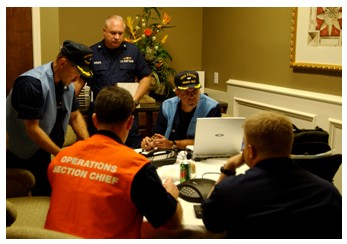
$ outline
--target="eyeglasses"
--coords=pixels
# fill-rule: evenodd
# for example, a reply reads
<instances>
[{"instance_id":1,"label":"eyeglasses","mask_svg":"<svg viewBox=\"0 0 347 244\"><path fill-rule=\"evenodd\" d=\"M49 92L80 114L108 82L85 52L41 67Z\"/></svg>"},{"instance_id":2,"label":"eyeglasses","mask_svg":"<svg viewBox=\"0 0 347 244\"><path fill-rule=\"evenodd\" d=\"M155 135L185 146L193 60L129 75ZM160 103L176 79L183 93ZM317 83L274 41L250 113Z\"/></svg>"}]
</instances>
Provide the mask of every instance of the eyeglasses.
<instances>
[{"instance_id":1,"label":"eyeglasses","mask_svg":"<svg viewBox=\"0 0 347 244\"><path fill-rule=\"evenodd\" d=\"M200 93L200 89L194 89L190 91L188 90L183 90L185 91L179 90L180 94L183 98L186 98L191 96L193 97L199 94Z\"/></svg>"}]
</instances>

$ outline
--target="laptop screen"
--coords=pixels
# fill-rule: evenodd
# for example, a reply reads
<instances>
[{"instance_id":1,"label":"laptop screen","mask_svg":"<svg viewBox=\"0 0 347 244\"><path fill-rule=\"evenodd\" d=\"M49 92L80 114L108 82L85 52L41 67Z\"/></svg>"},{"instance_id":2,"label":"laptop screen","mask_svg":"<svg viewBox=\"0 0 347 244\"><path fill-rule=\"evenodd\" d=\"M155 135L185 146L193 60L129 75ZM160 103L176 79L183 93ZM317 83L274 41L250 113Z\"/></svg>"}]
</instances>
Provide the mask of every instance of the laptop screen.
<instances>
[{"instance_id":1,"label":"laptop screen","mask_svg":"<svg viewBox=\"0 0 347 244\"><path fill-rule=\"evenodd\" d=\"M229 157L236 154L240 153L242 148L243 136L243 128L242 126L245 119L244 117L209 117L205 118L198 118L197 121L195 135L193 155L194 158L224 157Z\"/></svg>"}]
</instances>

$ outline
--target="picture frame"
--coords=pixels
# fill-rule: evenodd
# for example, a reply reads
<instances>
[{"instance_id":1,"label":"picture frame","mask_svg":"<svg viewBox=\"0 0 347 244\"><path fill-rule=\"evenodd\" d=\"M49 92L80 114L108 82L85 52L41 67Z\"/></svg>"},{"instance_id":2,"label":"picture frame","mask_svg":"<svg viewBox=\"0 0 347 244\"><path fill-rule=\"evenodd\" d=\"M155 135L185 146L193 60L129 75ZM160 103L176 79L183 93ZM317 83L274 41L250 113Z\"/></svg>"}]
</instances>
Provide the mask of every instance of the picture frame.
<instances>
[{"instance_id":1,"label":"picture frame","mask_svg":"<svg viewBox=\"0 0 347 244\"><path fill-rule=\"evenodd\" d=\"M342 7L327 8L319 7L295 7L292 12L291 48L290 53L290 66L293 68L311 69L318 70L335 71L342 72Z\"/></svg>"}]
</instances>

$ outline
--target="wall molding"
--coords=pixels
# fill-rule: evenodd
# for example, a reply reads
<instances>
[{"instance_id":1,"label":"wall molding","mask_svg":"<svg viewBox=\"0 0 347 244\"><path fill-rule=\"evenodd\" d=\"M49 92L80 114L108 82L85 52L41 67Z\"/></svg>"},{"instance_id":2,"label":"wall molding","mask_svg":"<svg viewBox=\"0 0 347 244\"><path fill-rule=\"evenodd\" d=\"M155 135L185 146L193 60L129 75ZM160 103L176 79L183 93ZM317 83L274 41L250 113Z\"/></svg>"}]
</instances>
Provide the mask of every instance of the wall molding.
<instances>
[{"instance_id":1,"label":"wall molding","mask_svg":"<svg viewBox=\"0 0 347 244\"><path fill-rule=\"evenodd\" d=\"M303 112L297 110L289 109L285 107L276 106L268 104L241 98L237 97L234 97L234 115L236 116L240 116L237 111L237 108L240 106L252 107L256 109L263 110L270 110L285 114L290 117L296 118L307 121L313 123L315 123L316 114L309 113Z\"/></svg>"},{"instance_id":2,"label":"wall molding","mask_svg":"<svg viewBox=\"0 0 347 244\"><path fill-rule=\"evenodd\" d=\"M270 92L277 94L307 99L312 100L339 105L342 105L342 97L340 96L336 96L327 94L304 91L301 90L288 88L257 83L245 81L230 79L226 82L228 87L228 85L229 85L237 87L241 87L243 88L256 90Z\"/></svg>"},{"instance_id":3,"label":"wall molding","mask_svg":"<svg viewBox=\"0 0 347 244\"><path fill-rule=\"evenodd\" d=\"M41 57L41 27L40 12L40 8L38 7L32 7L32 21L33 49L33 63L34 67L40 66L42 62Z\"/></svg>"},{"instance_id":4,"label":"wall molding","mask_svg":"<svg viewBox=\"0 0 347 244\"><path fill-rule=\"evenodd\" d=\"M228 93L224 91L221 91L213 89L207 88L205 86L204 91L209 96L217 100L227 102L228 100Z\"/></svg>"},{"instance_id":5,"label":"wall molding","mask_svg":"<svg viewBox=\"0 0 347 244\"><path fill-rule=\"evenodd\" d=\"M330 144L332 148L343 147L338 143L342 143L342 121L331 118L328 119L329 123L329 127L328 131L329 135L329 146Z\"/></svg>"}]
</instances>

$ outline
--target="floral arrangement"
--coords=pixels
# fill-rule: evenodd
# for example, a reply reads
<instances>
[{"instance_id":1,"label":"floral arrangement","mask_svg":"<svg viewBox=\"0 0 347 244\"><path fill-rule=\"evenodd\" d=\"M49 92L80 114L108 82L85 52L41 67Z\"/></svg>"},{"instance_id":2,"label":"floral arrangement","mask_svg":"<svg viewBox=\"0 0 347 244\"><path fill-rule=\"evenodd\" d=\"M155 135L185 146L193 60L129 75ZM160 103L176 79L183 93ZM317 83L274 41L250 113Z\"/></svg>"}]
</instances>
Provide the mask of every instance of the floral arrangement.
<instances>
[{"instance_id":1,"label":"floral arrangement","mask_svg":"<svg viewBox=\"0 0 347 244\"><path fill-rule=\"evenodd\" d=\"M126 23L127 27L126 26L125 40L136 45L144 55L148 65L152 71L152 74L154 78L154 84L152 84L151 89L158 95L164 96L164 98L173 96L173 84L169 81L176 72L170 65L172 58L168 51L163 47L168 38L167 34L160 39L160 34L167 28L172 28L176 26L170 25L171 17L165 12L162 17L157 7L144 7L142 10L142 14L135 17L127 17ZM155 16L152 16L152 12L155 12Z\"/></svg>"}]
</instances>

